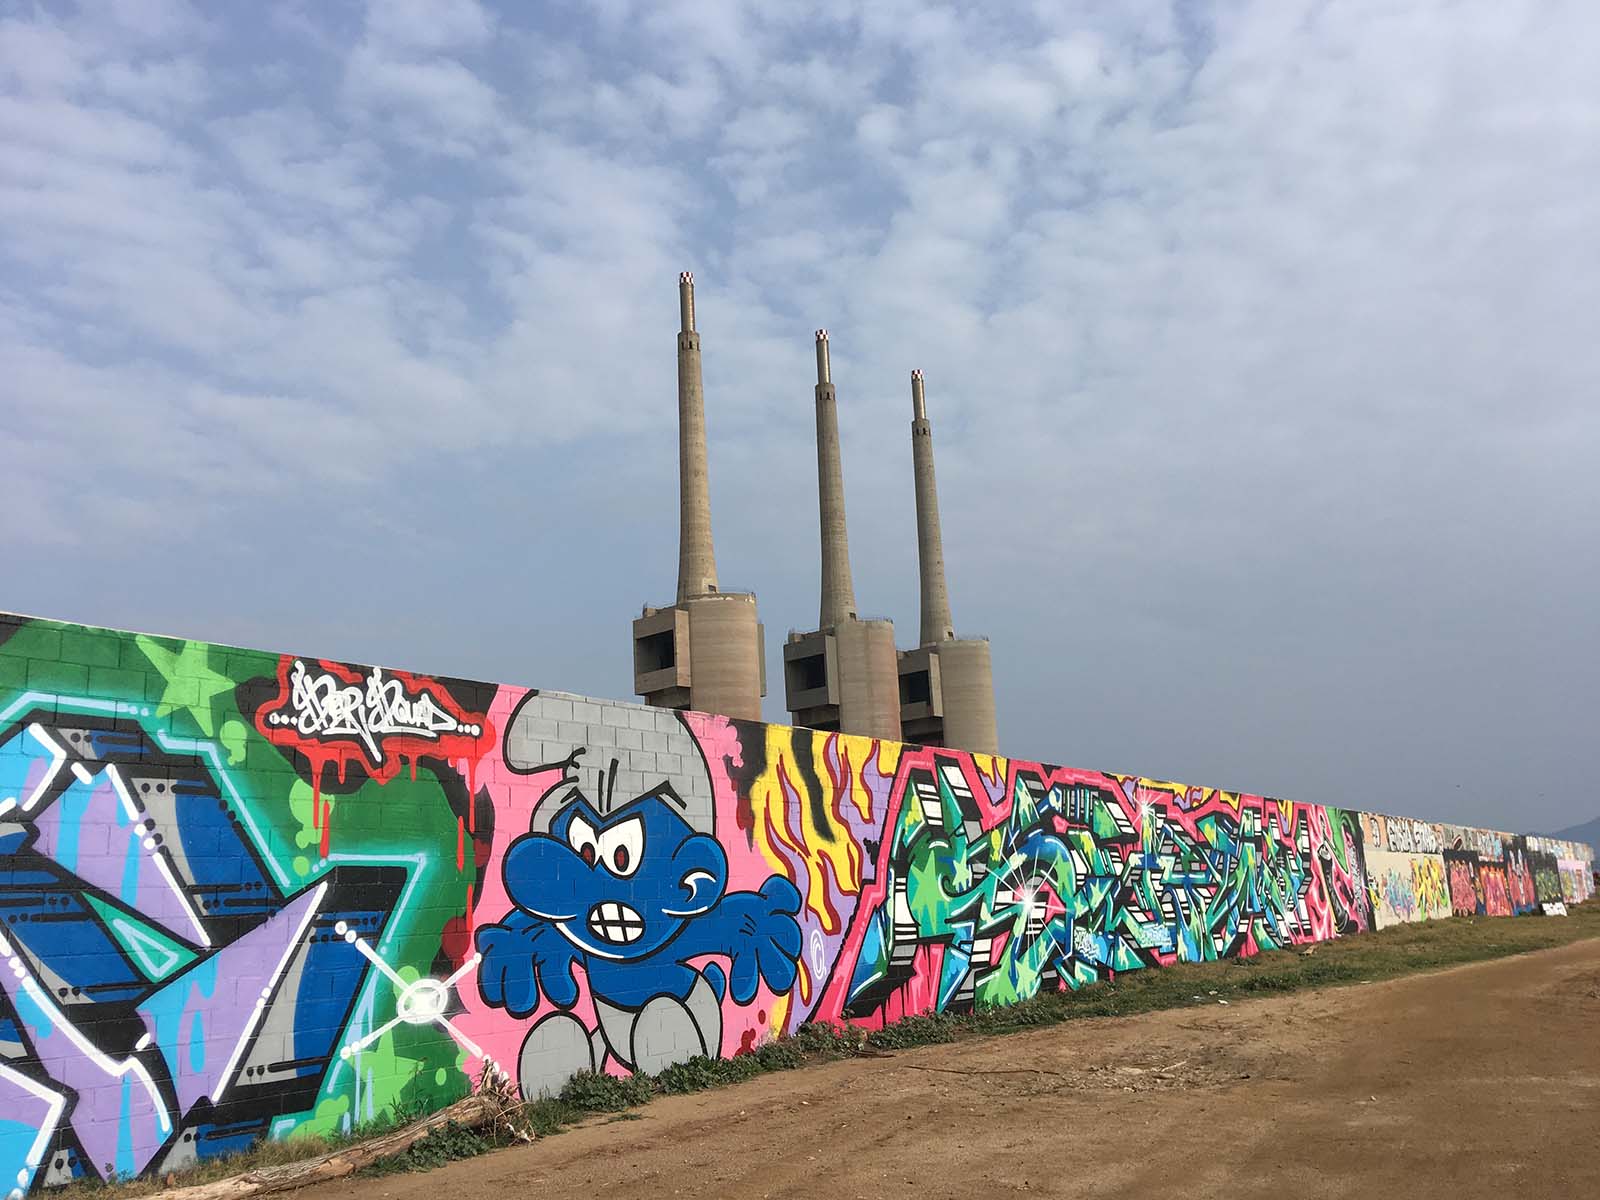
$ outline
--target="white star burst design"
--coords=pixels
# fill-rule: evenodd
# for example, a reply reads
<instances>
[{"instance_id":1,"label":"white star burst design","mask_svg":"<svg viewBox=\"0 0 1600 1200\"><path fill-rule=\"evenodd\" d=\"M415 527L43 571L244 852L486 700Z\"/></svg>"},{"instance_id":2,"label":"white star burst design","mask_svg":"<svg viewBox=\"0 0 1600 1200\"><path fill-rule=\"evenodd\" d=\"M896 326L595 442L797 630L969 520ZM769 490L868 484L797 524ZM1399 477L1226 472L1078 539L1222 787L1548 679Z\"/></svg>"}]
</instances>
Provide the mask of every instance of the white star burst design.
<instances>
[{"instance_id":1,"label":"white star burst design","mask_svg":"<svg viewBox=\"0 0 1600 1200\"><path fill-rule=\"evenodd\" d=\"M412 1025L436 1024L473 1057L486 1058L484 1051L454 1025L446 1015L454 986L481 961L481 955L475 952L454 972L443 980L424 978L408 983L354 930L349 928L346 922L339 921L334 931L352 944L376 967L393 982L397 990L396 1014L390 1021L341 1048L340 1057L345 1060L374 1042L394 1027L402 1023Z\"/></svg>"}]
</instances>

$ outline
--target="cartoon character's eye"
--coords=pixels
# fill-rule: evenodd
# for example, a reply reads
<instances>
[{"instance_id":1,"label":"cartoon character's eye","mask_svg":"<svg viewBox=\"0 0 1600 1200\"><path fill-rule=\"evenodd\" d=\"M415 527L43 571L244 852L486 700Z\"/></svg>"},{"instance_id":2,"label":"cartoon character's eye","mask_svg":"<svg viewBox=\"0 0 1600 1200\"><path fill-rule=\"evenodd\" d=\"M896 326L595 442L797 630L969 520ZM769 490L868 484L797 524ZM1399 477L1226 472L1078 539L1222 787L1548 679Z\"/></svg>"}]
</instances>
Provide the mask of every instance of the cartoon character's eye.
<instances>
[{"instance_id":1,"label":"cartoon character's eye","mask_svg":"<svg viewBox=\"0 0 1600 1200\"><path fill-rule=\"evenodd\" d=\"M581 816L574 814L569 823L566 834L569 844L589 866L595 865L600 853L596 832Z\"/></svg>"},{"instance_id":2,"label":"cartoon character's eye","mask_svg":"<svg viewBox=\"0 0 1600 1200\"><path fill-rule=\"evenodd\" d=\"M625 877L633 875L638 868L642 855L644 833L642 820L635 815L598 834L600 862L614 874Z\"/></svg>"}]
</instances>

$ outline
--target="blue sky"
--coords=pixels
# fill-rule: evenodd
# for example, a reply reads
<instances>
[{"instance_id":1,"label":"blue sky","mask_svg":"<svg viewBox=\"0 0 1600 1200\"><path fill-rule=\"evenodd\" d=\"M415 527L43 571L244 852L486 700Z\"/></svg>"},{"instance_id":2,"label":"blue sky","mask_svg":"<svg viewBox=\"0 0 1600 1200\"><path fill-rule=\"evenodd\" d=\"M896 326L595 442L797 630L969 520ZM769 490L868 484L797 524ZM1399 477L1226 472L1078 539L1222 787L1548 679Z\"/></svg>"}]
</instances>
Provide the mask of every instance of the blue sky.
<instances>
[{"instance_id":1,"label":"blue sky","mask_svg":"<svg viewBox=\"0 0 1600 1200\"><path fill-rule=\"evenodd\" d=\"M201 5L134 0L75 5L0 1L0 608L617 697L631 690L628 624L643 603L669 600L676 579L674 345L677 271L694 270L705 356L715 534L723 583L757 590L773 663L784 631L814 625L818 596L810 331L831 330L858 601L915 639L917 612L908 371L927 372L957 629L992 636L1003 745L1017 755L1504 827L1554 828L1593 816L1597 736L1600 312L1600 10L1581 0L966 4L597 3L493 6L464 0Z\"/></svg>"}]
</instances>

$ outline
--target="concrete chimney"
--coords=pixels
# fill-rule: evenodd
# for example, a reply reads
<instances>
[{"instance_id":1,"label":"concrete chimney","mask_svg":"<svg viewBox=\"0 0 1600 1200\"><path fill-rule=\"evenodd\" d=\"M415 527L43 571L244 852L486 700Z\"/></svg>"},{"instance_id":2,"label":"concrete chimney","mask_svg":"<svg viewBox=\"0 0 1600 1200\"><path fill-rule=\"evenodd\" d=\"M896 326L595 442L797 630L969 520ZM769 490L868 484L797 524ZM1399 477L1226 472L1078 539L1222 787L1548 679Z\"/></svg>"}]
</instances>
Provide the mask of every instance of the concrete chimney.
<instances>
[{"instance_id":1,"label":"concrete chimney","mask_svg":"<svg viewBox=\"0 0 1600 1200\"><path fill-rule=\"evenodd\" d=\"M679 278L680 326L677 345L680 472L680 560L676 603L664 609L646 605L632 625L635 692L653 706L716 713L748 720L761 719L761 697L766 693L764 635L753 594L719 591L711 531L700 341L696 326L692 273L683 272Z\"/></svg>"},{"instance_id":2,"label":"concrete chimney","mask_svg":"<svg viewBox=\"0 0 1600 1200\"><path fill-rule=\"evenodd\" d=\"M913 404L912 440L921 598L921 620L920 645L926 645L951 640L954 636L944 564L931 430L926 411L923 376L921 370L913 370L911 379Z\"/></svg>"},{"instance_id":3,"label":"concrete chimney","mask_svg":"<svg viewBox=\"0 0 1600 1200\"><path fill-rule=\"evenodd\" d=\"M832 382L827 331L816 331L817 384L815 388L821 552L821 601L819 629L808 633L792 633L784 646L786 704L796 725L894 741L901 739L899 668L892 621L858 619L849 562L835 387Z\"/></svg>"},{"instance_id":4,"label":"concrete chimney","mask_svg":"<svg viewBox=\"0 0 1600 1200\"><path fill-rule=\"evenodd\" d=\"M898 655L903 735L909 740L979 752L998 753L990 645L985 638L955 637L946 584L930 422L927 418L922 371L912 371L912 440L921 594L921 645Z\"/></svg>"},{"instance_id":5,"label":"concrete chimney","mask_svg":"<svg viewBox=\"0 0 1600 1200\"><path fill-rule=\"evenodd\" d=\"M857 617L849 560L835 388L831 381L828 334L826 330L817 330L816 336L817 382L815 390L821 545L821 593L820 626L824 630Z\"/></svg>"},{"instance_id":6,"label":"concrete chimney","mask_svg":"<svg viewBox=\"0 0 1600 1200\"><path fill-rule=\"evenodd\" d=\"M692 273L685 271L679 276L680 330L677 343L680 471L680 562L677 595L678 602L719 591L711 529L700 339L695 328L694 287Z\"/></svg>"}]
</instances>

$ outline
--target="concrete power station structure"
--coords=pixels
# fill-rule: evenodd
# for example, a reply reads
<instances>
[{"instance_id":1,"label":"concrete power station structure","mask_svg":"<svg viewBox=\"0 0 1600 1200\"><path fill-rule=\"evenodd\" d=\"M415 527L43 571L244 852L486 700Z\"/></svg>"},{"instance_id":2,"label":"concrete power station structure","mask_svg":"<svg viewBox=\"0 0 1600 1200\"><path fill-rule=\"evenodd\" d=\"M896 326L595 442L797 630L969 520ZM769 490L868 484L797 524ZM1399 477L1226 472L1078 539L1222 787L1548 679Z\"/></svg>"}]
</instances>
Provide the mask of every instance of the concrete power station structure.
<instances>
[{"instance_id":1,"label":"concrete power station structure","mask_svg":"<svg viewBox=\"0 0 1600 1200\"><path fill-rule=\"evenodd\" d=\"M695 325L693 274L684 271L679 280L680 326L677 342L680 474L680 559L676 603L666 608L645 607L642 616L633 622L635 692L653 706L716 713L755 721L761 718L761 698L766 694L764 639L754 594L719 592L711 525L700 339Z\"/></svg>"},{"instance_id":2,"label":"concrete power station structure","mask_svg":"<svg viewBox=\"0 0 1600 1200\"><path fill-rule=\"evenodd\" d=\"M991 654L988 639L956 638L950 609L943 556L931 428L927 416L922 371L914 370L911 377L913 405L912 440L921 599L920 646L899 656L901 722L905 738L926 744L997 753L999 749L993 693Z\"/></svg>"},{"instance_id":3,"label":"concrete power station structure","mask_svg":"<svg viewBox=\"0 0 1600 1200\"><path fill-rule=\"evenodd\" d=\"M797 725L823 730L835 730L893 740L901 739L899 685L893 623L888 620L863 620L858 617L849 561L835 386L832 381L827 330L817 330L815 343L817 374L815 391L821 560L821 597L819 627L811 633L792 633L783 648L786 705Z\"/></svg>"},{"instance_id":4,"label":"concrete power station structure","mask_svg":"<svg viewBox=\"0 0 1600 1200\"><path fill-rule=\"evenodd\" d=\"M988 640L955 637L945 577L931 439L920 370L912 373L914 413L912 436L921 594L921 634L918 648L898 653L891 620L859 618L850 569L837 410L827 331L816 331L816 414L822 598L817 629L790 635L783 648L785 703L797 726L988 753L999 753ZM646 608L633 625L635 691L650 705L758 720L765 686L764 637L753 594L719 592L712 540L700 344L696 328L692 274L681 274L678 373L680 465L680 567L676 603L666 608Z\"/></svg>"}]
</instances>

